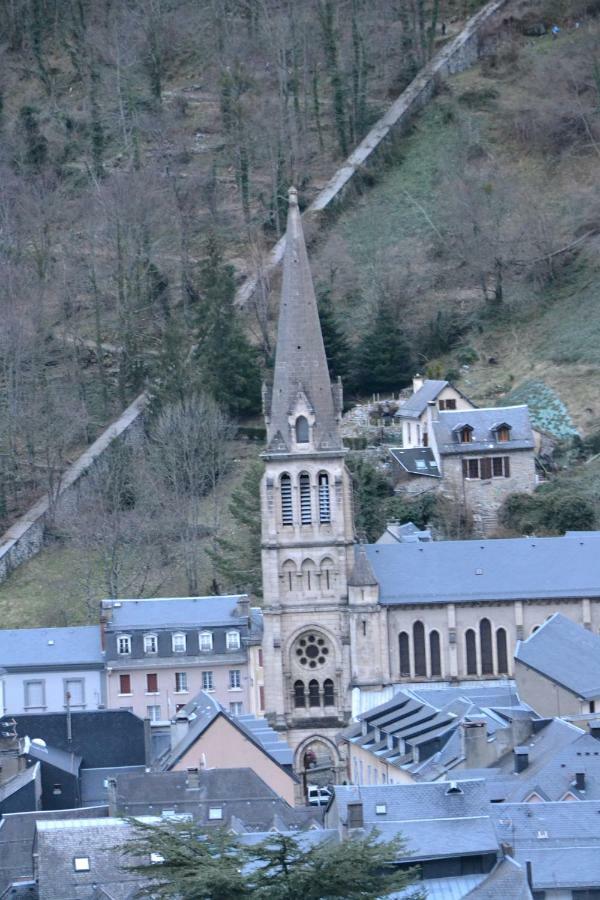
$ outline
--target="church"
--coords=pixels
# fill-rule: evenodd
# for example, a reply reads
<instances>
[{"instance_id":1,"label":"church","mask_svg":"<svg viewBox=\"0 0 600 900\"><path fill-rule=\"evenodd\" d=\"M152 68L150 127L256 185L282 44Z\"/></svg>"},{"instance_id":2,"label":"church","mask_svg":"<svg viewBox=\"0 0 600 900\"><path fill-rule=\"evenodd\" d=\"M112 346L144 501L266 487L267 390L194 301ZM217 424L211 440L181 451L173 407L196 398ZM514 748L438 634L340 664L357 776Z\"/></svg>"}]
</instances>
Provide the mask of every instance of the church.
<instances>
[{"instance_id":1,"label":"church","mask_svg":"<svg viewBox=\"0 0 600 900\"><path fill-rule=\"evenodd\" d=\"M291 188L273 383L262 392L267 438L264 475L261 483L265 710L271 725L284 733L295 752L295 770L302 773L316 748L330 757L340 779L345 768L334 739L356 711L356 696L411 681L430 682L512 678L515 645L558 611L595 632L600 632L600 533L569 532L563 537L358 545L353 520L351 477L347 469L341 433L342 385L330 380L296 191Z\"/></svg>"}]
</instances>

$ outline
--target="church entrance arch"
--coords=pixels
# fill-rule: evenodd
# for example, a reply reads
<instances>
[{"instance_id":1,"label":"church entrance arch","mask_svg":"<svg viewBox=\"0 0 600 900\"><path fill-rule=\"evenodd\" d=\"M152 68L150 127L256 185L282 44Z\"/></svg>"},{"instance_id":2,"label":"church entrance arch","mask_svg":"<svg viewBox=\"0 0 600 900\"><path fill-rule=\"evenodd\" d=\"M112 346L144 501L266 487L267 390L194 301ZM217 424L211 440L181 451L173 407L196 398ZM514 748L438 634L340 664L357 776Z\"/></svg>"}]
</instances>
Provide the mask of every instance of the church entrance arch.
<instances>
[{"instance_id":1,"label":"church entrance arch","mask_svg":"<svg viewBox=\"0 0 600 900\"><path fill-rule=\"evenodd\" d=\"M307 795L309 786L325 787L331 784L340 783L344 778L345 768L337 748L333 742L321 735L314 735L302 741L296 749L294 767L295 771L302 780L304 794Z\"/></svg>"}]
</instances>

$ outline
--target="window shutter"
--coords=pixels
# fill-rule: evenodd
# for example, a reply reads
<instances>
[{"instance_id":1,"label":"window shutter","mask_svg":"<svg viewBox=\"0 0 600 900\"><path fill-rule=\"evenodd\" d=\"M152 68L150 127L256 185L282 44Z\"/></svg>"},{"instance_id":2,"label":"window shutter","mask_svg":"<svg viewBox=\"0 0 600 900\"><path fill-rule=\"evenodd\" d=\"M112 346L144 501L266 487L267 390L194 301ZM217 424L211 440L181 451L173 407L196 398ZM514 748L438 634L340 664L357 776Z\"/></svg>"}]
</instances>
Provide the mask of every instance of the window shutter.
<instances>
[{"instance_id":1,"label":"window shutter","mask_svg":"<svg viewBox=\"0 0 600 900\"><path fill-rule=\"evenodd\" d=\"M508 456L504 456L504 475L506 478L510 477L510 460Z\"/></svg>"},{"instance_id":2,"label":"window shutter","mask_svg":"<svg viewBox=\"0 0 600 900\"><path fill-rule=\"evenodd\" d=\"M153 673L148 673L146 677L147 679L147 693L154 693L158 692L158 678L157 674Z\"/></svg>"},{"instance_id":3,"label":"window shutter","mask_svg":"<svg viewBox=\"0 0 600 900\"><path fill-rule=\"evenodd\" d=\"M465 459L463 459L462 462L463 478L467 478L468 476L468 461Z\"/></svg>"},{"instance_id":4,"label":"window shutter","mask_svg":"<svg viewBox=\"0 0 600 900\"><path fill-rule=\"evenodd\" d=\"M487 457L482 458L480 463L481 471L481 480L490 480L492 475L491 458Z\"/></svg>"}]
</instances>

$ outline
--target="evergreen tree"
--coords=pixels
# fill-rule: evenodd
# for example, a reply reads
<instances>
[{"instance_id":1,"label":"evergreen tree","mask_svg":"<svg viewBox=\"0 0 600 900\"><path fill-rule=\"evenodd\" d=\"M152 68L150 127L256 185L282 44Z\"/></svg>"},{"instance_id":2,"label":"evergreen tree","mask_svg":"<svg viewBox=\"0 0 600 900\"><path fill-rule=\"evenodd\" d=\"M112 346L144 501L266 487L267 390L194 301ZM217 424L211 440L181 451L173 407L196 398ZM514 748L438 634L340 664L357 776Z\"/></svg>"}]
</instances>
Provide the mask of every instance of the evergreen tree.
<instances>
[{"instance_id":1,"label":"evergreen tree","mask_svg":"<svg viewBox=\"0 0 600 900\"><path fill-rule=\"evenodd\" d=\"M413 370L410 347L398 323L397 318L388 302L380 300L371 325L360 341L357 350L357 388L366 393L378 392L389 393L402 387L408 383Z\"/></svg>"},{"instance_id":2,"label":"evergreen tree","mask_svg":"<svg viewBox=\"0 0 600 900\"><path fill-rule=\"evenodd\" d=\"M199 311L199 323L200 339L197 356L204 387L218 402L227 407L232 414L253 414L260 410L260 373L256 352L247 339L234 304L235 288L233 267L224 263L219 245L213 234L207 243L207 257L201 269L200 285L204 300Z\"/></svg>"},{"instance_id":3,"label":"evergreen tree","mask_svg":"<svg viewBox=\"0 0 600 900\"><path fill-rule=\"evenodd\" d=\"M333 308L330 289L326 288L319 291L318 301L319 317L330 375L332 379L340 376L345 386L349 386L349 363L351 356L349 345L345 335L339 323Z\"/></svg>"},{"instance_id":4,"label":"evergreen tree","mask_svg":"<svg viewBox=\"0 0 600 900\"><path fill-rule=\"evenodd\" d=\"M233 491L229 509L235 524L232 537L219 537L216 542L217 546L214 551L208 551L217 571L222 578L222 583L218 586L231 593L249 593L257 597L262 596L261 539L260 483L264 469L262 463L257 460L250 465L238 488Z\"/></svg>"},{"instance_id":5,"label":"evergreen tree","mask_svg":"<svg viewBox=\"0 0 600 900\"><path fill-rule=\"evenodd\" d=\"M352 476L353 494L356 530L360 537L372 542L378 539L385 529L388 518L388 503L393 494L392 485L384 473L364 457L350 456L347 461L348 467Z\"/></svg>"}]
</instances>

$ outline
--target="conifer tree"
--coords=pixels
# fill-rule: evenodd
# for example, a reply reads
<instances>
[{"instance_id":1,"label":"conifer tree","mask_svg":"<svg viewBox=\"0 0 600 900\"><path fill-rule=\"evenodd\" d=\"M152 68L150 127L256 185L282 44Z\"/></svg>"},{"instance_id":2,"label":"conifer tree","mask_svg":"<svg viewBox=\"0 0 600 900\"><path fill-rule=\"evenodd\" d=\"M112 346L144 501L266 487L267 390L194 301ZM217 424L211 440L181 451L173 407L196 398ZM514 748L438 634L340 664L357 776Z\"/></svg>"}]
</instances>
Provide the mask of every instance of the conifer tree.
<instances>
[{"instance_id":1,"label":"conifer tree","mask_svg":"<svg viewBox=\"0 0 600 900\"><path fill-rule=\"evenodd\" d=\"M224 262L219 244L215 236L211 235L207 244L207 257L201 269L200 286L204 298L198 313L200 338L196 357L201 372L204 389L235 415L257 413L260 408L260 373L256 352L247 339L234 304L235 288L233 268Z\"/></svg>"},{"instance_id":2,"label":"conifer tree","mask_svg":"<svg viewBox=\"0 0 600 900\"><path fill-rule=\"evenodd\" d=\"M351 354L348 342L334 311L331 296L330 288L320 290L318 300L319 316L330 376L334 378L340 377L347 388L349 385L349 363Z\"/></svg>"},{"instance_id":3,"label":"conifer tree","mask_svg":"<svg viewBox=\"0 0 600 900\"><path fill-rule=\"evenodd\" d=\"M409 382L412 372L411 349L398 323L396 315L387 301L383 300L378 303L372 323L357 347L357 388L365 393L380 392L388 393L403 387Z\"/></svg>"}]
</instances>

